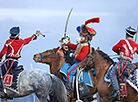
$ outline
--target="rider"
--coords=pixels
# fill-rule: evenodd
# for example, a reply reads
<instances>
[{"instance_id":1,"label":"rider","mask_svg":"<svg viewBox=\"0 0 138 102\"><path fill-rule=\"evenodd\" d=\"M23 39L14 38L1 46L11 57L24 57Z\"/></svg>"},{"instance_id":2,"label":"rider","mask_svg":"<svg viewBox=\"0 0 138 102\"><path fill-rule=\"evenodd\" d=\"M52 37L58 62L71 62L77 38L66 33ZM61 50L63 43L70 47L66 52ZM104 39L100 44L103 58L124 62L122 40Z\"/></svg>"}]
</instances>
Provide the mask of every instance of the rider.
<instances>
[{"instance_id":1,"label":"rider","mask_svg":"<svg viewBox=\"0 0 138 102\"><path fill-rule=\"evenodd\" d=\"M68 91L73 88L71 88L73 76L74 74L75 76L75 72L76 74L78 68L78 64L90 53L90 42L92 39L92 38L96 33L96 31L94 29L87 26L86 26L88 23L86 20L85 25L84 24L78 27L77 26L77 30L80 32L80 36L81 38L80 43L74 44L70 43L70 40L67 38L63 40L63 43L69 46L69 48L73 49L74 51L75 49L75 53L71 53L70 56L71 57L75 58L74 59L74 63L75 62L71 67L67 68L67 71L65 72L67 75L66 81L67 81L66 87ZM94 22L91 21L96 20L98 21L94 21L98 23L99 23L99 18L93 18L93 19L88 22L91 23L91 22L94 23Z\"/></svg>"},{"instance_id":2,"label":"rider","mask_svg":"<svg viewBox=\"0 0 138 102\"><path fill-rule=\"evenodd\" d=\"M68 67L69 67L74 64L73 58L69 56L71 52L72 54L73 52L73 50L68 47L66 43L65 45L63 42L63 40L67 38L69 40L71 39L67 36L62 38L60 38L62 39L58 41L61 43L61 47L58 51L62 52L64 55L65 62L63 66L60 70L60 72L62 75L63 79L67 80L64 78L67 77L67 74L63 72L66 72Z\"/></svg>"},{"instance_id":3,"label":"rider","mask_svg":"<svg viewBox=\"0 0 138 102\"><path fill-rule=\"evenodd\" d=\"M119 66L121 71L124 70L123 74L122 75L122 79L123 81L124 77L128 77L130 72L131 72L135 69L134 68L132 64L133 56L135 53L135 51L138 55L138 46L133 40L133 38L137 31L133 28L130 26L126 28L126 38L125 40L123 39L118 42L115 46L113 46L112 50L119 55L119 60L118 65L120 66L115 65L112 69L110 75L111 82L113 89L114 90L110 93L109 98L114 98L121 94L120 91L120 89L118 79L119 74L117 74L121 72L118 72L119 68ZM123 64L123 68L122 66Z\"/></svg>"},{"instance_id":4,"label":"rider","mask_svg":"<svg viewBox=\"0 0 138 102\"><path fill-rule=\"evenodd\" d=\"M58 41L61 42L61 49L60 47L59 51L63 52L65 60L65 62L70 64L71 66L74 62L73 61L73 58L70 58L69 54L70 56L70 53L73 53L73 50L69 48L66 44L63 44L63 40L67 38L70 39L67 35L66 37L64 37L60 40Z\"/></svg>"},{"instance_id":5,"label":"rider","mask_svg":"<svg viewBox=\"0 0 138 102\"><path fill-rule=\"evenodd\" d=\"M40 31L36 31L36 34L34 34L30 37L25 39L24 40L19 38L20 32L20 28L18 27L12 27L10 30L10 39L8 39L4 45L4 46L0 53L0 63L1 61L3 56L6 54L5 58L6 56L6 58L1 65L1 72L0 74L3 74L0 76L4 76L7 72L8 71L11 69L12 69L16 68L18 64L18 60L21 56L21 51L23 46L27 44L32 40L38 39L37 38L38 35L39 37ZM3 83L2 84L2 80L0 77L0 91L3 91L2 85Z\"/></svg>"}]
</instances>

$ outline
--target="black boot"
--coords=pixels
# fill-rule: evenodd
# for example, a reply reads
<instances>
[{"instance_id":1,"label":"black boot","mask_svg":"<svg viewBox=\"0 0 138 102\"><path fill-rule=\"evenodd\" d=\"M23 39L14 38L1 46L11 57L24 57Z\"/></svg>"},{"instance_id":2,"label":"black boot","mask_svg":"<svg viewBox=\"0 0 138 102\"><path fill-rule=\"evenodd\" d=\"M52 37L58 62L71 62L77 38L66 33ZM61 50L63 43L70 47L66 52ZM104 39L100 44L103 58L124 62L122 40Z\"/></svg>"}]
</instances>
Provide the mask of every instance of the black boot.
<instances>
[{"instance_id":1,"label":"black boot","mask_svg":"<svg viewBox=\"0 0 138 102\"><path fill-rule=\"evenodd\" d=\"M73 91L72 87L72 83L70 82L66 82L67 95L71 94L70 93L70 91Z\"/></svg>"},{"instance_id":2,"label":"black boot","mask_svg":"<svg viewBox=\"0 0 138 102\"><path fill-rule=\"evenodd\" d=\"M109 98L111 99L115 98L113 99L117 98L117 96L121 95L120 91L118 89L117 91L113 91L109 94Z\"/></svg>"}]
</instances>

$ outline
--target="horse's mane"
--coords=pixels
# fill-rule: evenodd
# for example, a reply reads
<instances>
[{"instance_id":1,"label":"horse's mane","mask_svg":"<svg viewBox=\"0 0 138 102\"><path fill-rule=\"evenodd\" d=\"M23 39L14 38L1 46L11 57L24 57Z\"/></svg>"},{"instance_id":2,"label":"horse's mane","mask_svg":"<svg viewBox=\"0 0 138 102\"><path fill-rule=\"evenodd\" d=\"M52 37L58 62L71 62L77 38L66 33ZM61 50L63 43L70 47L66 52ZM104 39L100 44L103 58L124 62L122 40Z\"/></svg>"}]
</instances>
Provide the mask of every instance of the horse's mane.
<instances>
[{"instance_id":1,"label":"horse's mane","mask_svg":"<svg viewBox=\"0 0 138 102\"><path fill-rule=\"evenodd\" d=\"M113 63L115 62L108 56L109 55L105 53L101 50L98 50L98 52L101 56L102 55L103 58L107 60L107 62L111 61Z\"/></svg>"}]
</instances>

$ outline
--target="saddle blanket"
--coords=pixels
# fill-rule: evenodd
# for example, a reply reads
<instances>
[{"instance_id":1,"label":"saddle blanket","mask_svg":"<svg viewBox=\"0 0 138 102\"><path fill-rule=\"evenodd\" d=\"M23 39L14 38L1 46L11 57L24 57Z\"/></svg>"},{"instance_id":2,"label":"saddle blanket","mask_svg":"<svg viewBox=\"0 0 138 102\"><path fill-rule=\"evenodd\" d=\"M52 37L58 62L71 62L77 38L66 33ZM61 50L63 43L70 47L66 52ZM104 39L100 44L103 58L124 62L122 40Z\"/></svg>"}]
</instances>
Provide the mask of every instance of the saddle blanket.
<instances>
[{"instance_id":1,"label":"saddle blanket","mask_svg":"<svg viewBox=\"0 0 138 102\"><path fill-rule=\"evenodd\" d=\"M4 81L4 85L15 90L17 89L17 82L19 74L25 69L21 69L19 70L11 70L10 73L9 72L6 76L5 74Z\"/></svg>"},{"instance_id":2,"label":"saddle blanket","mask_svg":"<svg viewBox=\"0 0 138 102\"><path fill-rule=\"evenodd\" d=\"M79 82L83 81L86 85L91 87L94 88L93 81L91 75L90 70L86 72L81 71L78 76Z\"/></svg>"},{"instance_id":3,"label":"saddle blanket","mask_svg":"<svg viewBox=\"0 0 138 102\"><path fill-rule=\"evenodd\" d=\"M127 83L138 92L138 69L134 70L130 75L130 79L129 76L126 80ZM113 66L112 64L109 69L107 71L104 78L105 82L111 83L110 82L109 74Z\"/></svg>"}]
</instances>

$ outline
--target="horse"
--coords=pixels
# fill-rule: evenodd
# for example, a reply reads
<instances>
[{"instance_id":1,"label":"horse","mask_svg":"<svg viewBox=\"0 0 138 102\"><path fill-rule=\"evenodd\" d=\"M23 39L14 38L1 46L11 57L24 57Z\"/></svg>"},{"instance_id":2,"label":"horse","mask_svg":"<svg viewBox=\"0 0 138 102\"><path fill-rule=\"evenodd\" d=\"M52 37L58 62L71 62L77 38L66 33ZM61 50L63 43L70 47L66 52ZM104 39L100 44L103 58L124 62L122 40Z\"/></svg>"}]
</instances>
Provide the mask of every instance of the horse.
<instances>
[{"instance_id":1,"label":"horse","mask_svg":"<svg viewBox=\"0 0 138 102\"><path fill-rule=\"evenodd\" d=\"M110 83L105 82L104 79L105 74L109 67L114 63L112 59L105 53L102 51L98 49L96 51L93 47L92 49L92 52L88 55L86 59L84 59L80 64L79 62L79 67L82 68L86 68L90 69L91 68L95 68L96 77L97 79L97 90L100 97L100 102L111 102L114 100L109 99L109 94L110 94L112 90L112 86L110 86ZM131 86L127 84L128 96L126 97L121 98L121 102L136 102L138 101L138 97L137 94L138 94Z\"/></svg>"},{"instance_id":2,"label":"horse","mask_svg":"<svg viewBox=\"0 0 138 102\"><path fill-rule=\"evenodd\" d=\"M6 101L10 98L11 99L19 97L23 97L33 93L35 93L38 98L40 101L41 102L47 102L47 96L49 95L49 91L52 89L56 90L55 91L55 94L57 98L58 101L61 102L67 102L67 92L65 87L63 83L59 78L54 75L50 74L44 70L36 69L32 69L34 70L24 70L19 74L17 84L17 90L11 89L13 88L5 87L7 94L6 92L6 96L7 96L9 97L4 97L1 95L0 94L1 98L1 102L8 102Z\"/></svg>"},{"instance_id":3,"label":"horse","mask_svg":"<svg viewBox=\"0 0 138 102\"><path fill-rule=\"evenodd\" d=\"M51 49L53 50L47 50L41 53L35 54L33 58L35 62L44 63L49 65L50 67L50 73L51 73L62 79L61 75L59 71L62 67L65 61L64 60L64 54L59 51L58 52L59 47L55 48ZM93 75L93 71L91 71L91 76L93 80L94 88L93 88L89 86L87 86L90 92L89 94L83 97L84 98L90 97L91 96L95 94L96 92L97 94L97 88L96 84L97 86L96 82L97 83L96 79Z\"/></svg>"}]
</instances>

